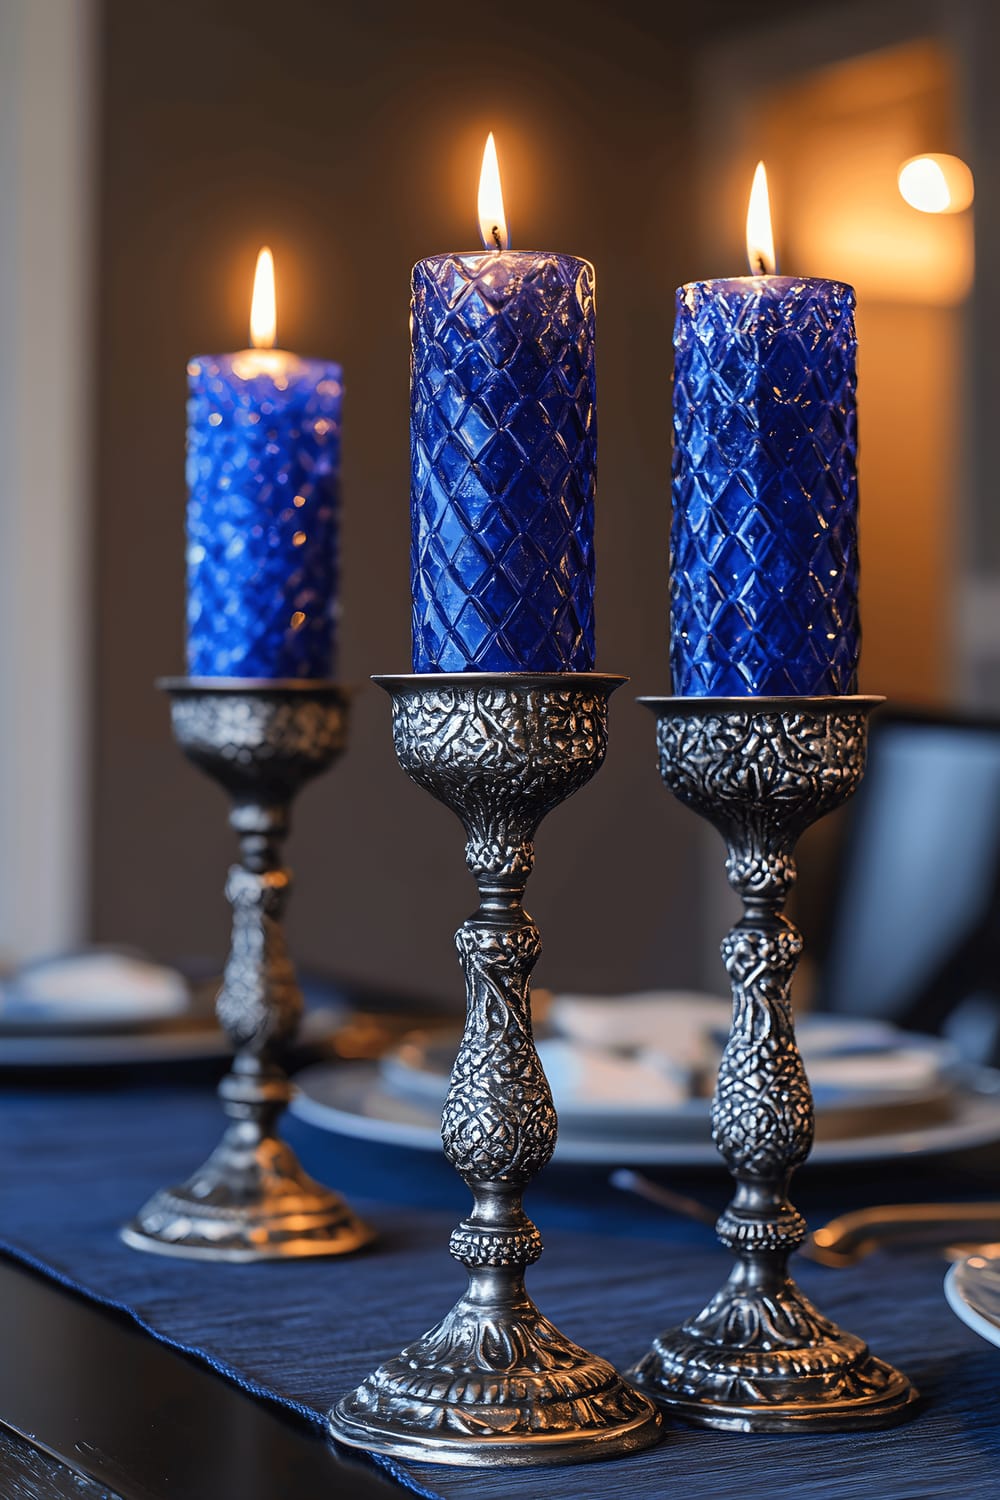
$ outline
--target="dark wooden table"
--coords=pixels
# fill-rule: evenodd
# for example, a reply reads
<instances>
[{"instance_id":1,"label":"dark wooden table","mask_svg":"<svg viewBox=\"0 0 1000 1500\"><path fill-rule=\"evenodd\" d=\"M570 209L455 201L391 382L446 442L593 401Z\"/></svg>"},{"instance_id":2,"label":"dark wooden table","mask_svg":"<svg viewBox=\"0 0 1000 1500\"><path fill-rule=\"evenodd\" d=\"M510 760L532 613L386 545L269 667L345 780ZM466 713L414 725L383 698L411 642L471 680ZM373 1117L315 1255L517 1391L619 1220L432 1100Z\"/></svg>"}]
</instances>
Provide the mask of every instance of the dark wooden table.
<instances>
[{"instance_id":1,"label":"dark wooden table","mask_svg":"<svg viewBox=\"0 0 1000 1500\"><path fill-rule=\"evenodd\" d=\"M120 1500L113 1492L75 1472L29 1444L6 1428L0 1427L0 1497L4 1500Z\"/></svg>"},{"instance_id":2,"label":"dark wooden table","mask_svg":"<svg viewBox=\"0 0 1000 1500\"><path fill-rule=\"evenodd\" d=\"M0 1256L0 1328L4 1332L0 1365L0 1500L265 1500L398 1500L403 1491L368 1462L336 1454L323 1434L243 1392L197 1362L169 1348L120 1313L99 1306L6 1256Z\"/></svg>"}]
</instances>

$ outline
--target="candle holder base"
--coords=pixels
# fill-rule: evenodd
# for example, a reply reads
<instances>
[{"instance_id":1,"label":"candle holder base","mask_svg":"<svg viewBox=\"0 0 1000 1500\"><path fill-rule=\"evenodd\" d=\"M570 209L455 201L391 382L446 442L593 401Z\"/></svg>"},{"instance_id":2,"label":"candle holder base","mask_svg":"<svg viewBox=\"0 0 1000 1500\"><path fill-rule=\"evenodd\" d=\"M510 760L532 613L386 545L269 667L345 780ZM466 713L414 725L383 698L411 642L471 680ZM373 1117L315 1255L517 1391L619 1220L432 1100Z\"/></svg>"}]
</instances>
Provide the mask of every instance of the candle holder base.
<instances>
[{"instance_id":1,"label":"candle holder base","mask_svg":"<svg viewBox=\"0 0 1000 1500\"><path fill-rule=\"evenodd\" d=\"M240 839L240 860L230 870L226 889L233 915L231 947L215 1011L235 1051L232 1068L218 1088L229 1122L221 1141L204 1165L181 1185L159 1190L119 1233L129 1247L161 1254L222 1261L254 1261L344 1254L365 1247L375 1236L335 1193L310 1179L278 1134L279 1120L293 1090L279 1059L298 1028L303 1002L284 934L283 914L292 878L281 857L293 799L303 785L327 769L341 753L347 738L347 697L338 684L322 680L166 679L175 738L189 759L225 789L231 800L230 824Z\"/></svg>"},{"instance_id":2,"label":"candle holder base","mask_svg":"<svg viewBox=\"0 0 1000 1500\"><path fill-rule=\"evenodd\" d=\"M728 1431L781 1432L807 1427L817 1432L891 1426L910 1417L917 1394L907 1377L871 1353L862 1339L842 1330L822 1315L789 1279L778 1293L750 1287L737 1274L698 1317L656 1338L649 1353L629 1372L631 1380L651 1397L667 1405L674 1414L694 1424Z\"/></svg>"},{"instance_id":3,"label":"candle holder base","mask_svg":"<svg viewBox=\"0 0 1000 1500\"><path fill-rule=\"evenodd\" d=\"M606 1360L589 1353L565 1337L524 1293L488 1308L463 1297L440 1324L378 1369L329 1413L331 1435L349 1444L410 1460L482 1467L570 1463L635 1452L660 1438L659 1420L648 1401L623 1380Z\"/></svg>"},{"instance_id":4,"label":"candle holder base","mask_svg":"<svg viewBox=\"0 0 1000 1500\"><path fill-rule=\"evenodd\" d=\"M676 797L713 824L727 842L727 878L743 904L743 915L723 941L722 956L733 990L733 1021L720 1065L712 1112L713 1138L735 1182L735 1194L717 1223L717 1235L737 1260L728 1282L698 1315L657 1338L629 1375L635 1384L680 1416L697 1424L736 1431L839 1430L890 1426L912 1415L918 1395L905 1375L871 1354L865 1342L821 1315L788 1275L788 1259L806 1237L806 1222L787 1197L791 1175L807 1159L813 1139L813 1100L795 1037L790 991L803 940L782 909L795 878L794 848L804 829L851 797L865 771L868 714L883 700L871 697L660 698L643 700L656 714L661 777Z\"/></svg>"},{"instance_id":5,"label":"candle holder base","mask_svg":"<svg viewBox=\"0 0 1000 1500\"><path fill-rule=\"evenodd\" d=\"M266 1120L250 1116L258 1110L276 1113L289 1099L292 1090L284 1078L247 1079L234 1072L224 1079L219 1091L229 1113L246 1112L247 1118L236 1117L205 1164L183 1184L158 1191L121 1231L122 1240L133 1248L161 1254L209 1260L239 1262L346 1254L371 1242L373 1234L338 1195L310 1178L302 1169L293 1151L269 1129Z\"/></svg>"}]
</instances>

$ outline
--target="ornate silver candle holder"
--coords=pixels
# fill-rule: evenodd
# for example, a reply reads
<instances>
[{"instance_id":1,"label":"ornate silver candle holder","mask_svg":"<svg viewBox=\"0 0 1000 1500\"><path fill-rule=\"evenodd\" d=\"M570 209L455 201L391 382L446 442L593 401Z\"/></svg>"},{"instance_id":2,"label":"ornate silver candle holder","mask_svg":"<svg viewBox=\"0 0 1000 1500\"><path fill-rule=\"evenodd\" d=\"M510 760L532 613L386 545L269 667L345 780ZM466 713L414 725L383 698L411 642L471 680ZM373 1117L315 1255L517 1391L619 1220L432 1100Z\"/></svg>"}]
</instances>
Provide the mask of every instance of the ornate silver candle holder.
<instances>
[{"instance_id":1,"label":"ornate silver candle holder","mask_svg":"<svg viewBox=\"0 0 1000 1500\"><path fill-rule=\"evenodd\" d=\"M803 942L782 909L795 877L794 846L806 827L850 797L861 781L866 761L868 716L882 698L849 696L822 698L649 698L641 700L656 713L661 776L672 793L716 827L728 845L727 876L745 906L742 918L723 941L722 956L732 984L735 1011L712 1106L713 1138L738 1186L717 1224L718 1236L738 1261L727 1283L695 1318L661 1335L629 1375L640 1388L688 1420L712 1427L742 1431L833 1430L890 1425L910 1416L917 1393L904 1375L870 1353L864 1341L825 1318L787 1275L788 1257L805 1238L806 1224L786 1196L791 1173L807 1159L814 1138L811 1092L795 1039L789 989Z\"/></svg>"},{"instance_id":2,"label":"ornate silver candle holder","mask_svg":"<svg viewBox=\"0 0 1000 1500\"><path fill-rule=\"evenodd\" d=\"M607 699L624 678L576 673L423 675L375 678L392 696L395 751L406 774L459 815L467 833L466 860L479 888L480 907L455 936L467 986L467 1021L442 1118L444 1152L471 1190L475 1207L451 1236L450 1251L468 1270L468 1289L444 1320L374 1372L330 1412L331 1433L345 1443L417 1460L466 1465L520 1465L576 1461L633 1451L657 1440L659 1420L655 1408L606 1362L570 1341L538 1310L524 1287L525 1269L542 1254L539 1233L522 1209L523 1188L551 1158L558 1128L551 1096L532 1038L529 979L540 952L540 933L522 906L537 827L544 815L587 782L603 762L607 735Z\"/></svg>"},{"instance_id":3,"label":"ornate silver candle holder","mask_svg":"<svg viewBox=\"0 0 1000 1500\"><path fill-rule=\"evenodd\" d=\"M208 1161L183 1185L158 1191L120 1233L134 1249L214 1260L245 1261L348 1253L370 1242L372 1233L336 1194L309 1178L276 1132L279 1117L291 1095L291 1085L277 1058L297 1029L303 1004L281 922L291 878L279 852L289 829L290 803L304 783L328 768L345 748L348 699L338 685L320 680L176 679L159 684L170 694L174 736L188 758L225 788L231 799L230 823L240 838L240 861L230 869L226 890L233 912L232 943L215 1009L236 1053L218 1092L231 1123Z\"/></svg>"}]
</instances>

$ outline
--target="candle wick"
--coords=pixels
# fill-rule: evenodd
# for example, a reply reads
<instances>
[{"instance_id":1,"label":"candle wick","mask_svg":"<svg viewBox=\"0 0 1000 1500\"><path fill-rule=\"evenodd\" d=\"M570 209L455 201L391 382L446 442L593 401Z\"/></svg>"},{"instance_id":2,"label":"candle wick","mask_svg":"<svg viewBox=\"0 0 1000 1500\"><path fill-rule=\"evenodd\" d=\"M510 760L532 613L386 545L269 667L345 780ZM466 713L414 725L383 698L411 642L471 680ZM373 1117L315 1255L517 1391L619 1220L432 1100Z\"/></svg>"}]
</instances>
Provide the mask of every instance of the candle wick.
<instances>
[{"instance_id":1,"label":"candle wick","mask_svg":"<svg viewBox=\"0 0 1000 1500\"><path fill-rule=\"evenodd\" d=\"M766 275L766 266L764 258L762 254L758 254L756 258L757 262L757 268L760 275Z\"/></svg>"},{"instance_id":2,"label":"candle wick","mask_svg":"<svg viewBox=\"0 0 1000 1500\"><path fill-rule=\"evenodd\" d=\"M498 225L494 224L491 229L491 236L498 251L502 251L503 248L500 230Z\"/></svg>"}]
</instances>

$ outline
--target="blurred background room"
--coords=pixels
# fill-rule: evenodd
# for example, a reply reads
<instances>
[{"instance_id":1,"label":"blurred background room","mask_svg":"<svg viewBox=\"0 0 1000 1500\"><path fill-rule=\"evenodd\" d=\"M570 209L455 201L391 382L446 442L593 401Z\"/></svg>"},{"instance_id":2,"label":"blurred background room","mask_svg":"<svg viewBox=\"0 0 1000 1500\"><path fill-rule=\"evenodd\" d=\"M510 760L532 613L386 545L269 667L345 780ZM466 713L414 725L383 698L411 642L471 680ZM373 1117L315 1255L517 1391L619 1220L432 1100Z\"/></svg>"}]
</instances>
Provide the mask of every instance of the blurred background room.
<instances>
[{"instance_id":1,"label":"blurred background room","mask_svg":"<svg viewBox=\"0 0 1000 1500\"><path fill-rule=\"evenodd\" d=\"M3 0L0 4L0 452L0 951L8 968L84 945L122 945L201 974L218 973L228 938L222 876L234 850L219 791L178 753L154 678L183 669L185 362L195 353L243 346L255 257L264 242L276 253L280 343L342 361L346 374L340 675L350 682L409 667L408 280L412 262L443 247L475 245L474 193L484 136L497 133L515 245L568 248L596 263L599 293L598 667L632 676L614 706L608 765L591 788L545 822L529 900L546 939L536 981L552 990L612 994L655 989L720 991L717 944L730 907L713 835L662 792L648 719L630 694L667 691L671 335L675 287L688 279L742 274L745 197L756 159L766 159L782 270L852 281L859 293L863 655L861 686L900 708L989 719L1000 711L1000 526L992 464L998 404L1000 205L996 191L1000 109L995 77L1000 15L991 0L778 0L763 10L718 0L690 6L558 0L532 13L528 31L391 0L364 7L295 0L277 10L262 0ZM456 825L398 771L384 696L369 686L357 695L349 752L297 807L289 929L300 968L426 1006L459 1009L462 989L450 935L472 900ZM949 812L930 829L928 795L917 773L913 799L892 811L891 849L909 828L906 862L929 862L906 899L933 907L964 865ZM991 802L970 903L960 898L938 946L966 942L974 925L979 957L960 985L992 1006L992 892L1000 827ZM814 959L802 999L841 920L832 900L837 820L805 839L799 909ZM904 161L929 152L961 158L976 180L975 204L928 213L904 200L896 178ZM986 796L1000 796L1000 740L985 727L976 742ZM889 856L864 907L875 931L861 967L868 973L883 918L870 905L897 880ZM831 1003L866 1008L852 969Z\"/></svg>"},{"instance_id":2,"label":"blurred background room","mask_svg":"<svg viewBox=\"0 0 1000 1500\"><path fill-rule=\"evenodd\" d=\"M1000 1345L1000 86L999 0L548 0L539 6L457 6L416 0L0 0L0 1317L14 1358L0 1361L0 1500L10 1490L11 1430L100 1483L100 1496L309 1500L361 1475L452 1500L537 1493L504 1466L555 1458L545 1494L585 1493L567 1460L624 1454L620 1476L585 1492L741 1496L760 1465L743 1434L788 1431L768 1442L768 1495L926 1500L995 1495L995 1350ZM421 456L454 549L438 572L460 618L481 608L485 637L522 611L581 657L557 661L561 676L392 689L415 723L405 775L393 747L390 703L369 678L411 672L410 268L432 256L416 338ZM766 661L787 686L691 691L656 723L635 697L671 694L670 553L675 289L727 278L681 302L725 330L698 386L679 339L678 515L694 536L697 504L724 538L704 566L676 570L737 616L755 569L767 586L728 667L761 652L760 619L779 618ZM203 615L283 648L329 626L342 365L342 511L336 672L351 687L350 730L339 759L342 699L315 661L253 677L186 658L186 469L189 376L196 384L192 511L216 512L187 555L228 587L230 558L272 549L284 576L268 615L251 568L227 602ZM868 705L855 694L854 344L849 283L857 289L862 695L879 695L859 793L806 832L784 914L790 830L847 792L861 775ZM604 680L566 670L589 667L592 304L586 266L596 268L596 673L628 675L611 706L607 761L601 765ZM273 251L278 343L241 371L256 263ZM779 275L747 261L746 212L758 161L769 176ZM317 1488L263 1476L268 1421L326 1465ZM479 174L494 133L511 233L476 223ZM802 657L827 652L828 676L796 684L782 630L814 583L820 607L800 611ZM728 867L747 919L727 947L736 1018L719 940L741 916L726 879L726 849L705 816L751 829ZM729 1430L667 1435L615 1370L689 1418ZM480 908L458 820L421 786L480 812ZM378 1471L367 1459L346 1475L334 1436L404 1461ZM317 773L293 807L286 859L295 873L285 912L283 814L295 775ZM655 1389L658 1326L683 1351ZM327 588L288 604L318 552ZM526 899L530 813L547 809ZM674 628L696 672L716 647ZM527 1205L547 1240L530 1295L521 1273L542 1252ZM755 509L735 523L725 511L740 487ZM870 1427L913 1414L899 1441ZM17 1495L78 1496L98 1489L17 1489ZM482 571L454 582L462 546Z\"/></svg>"}]
</instances>

